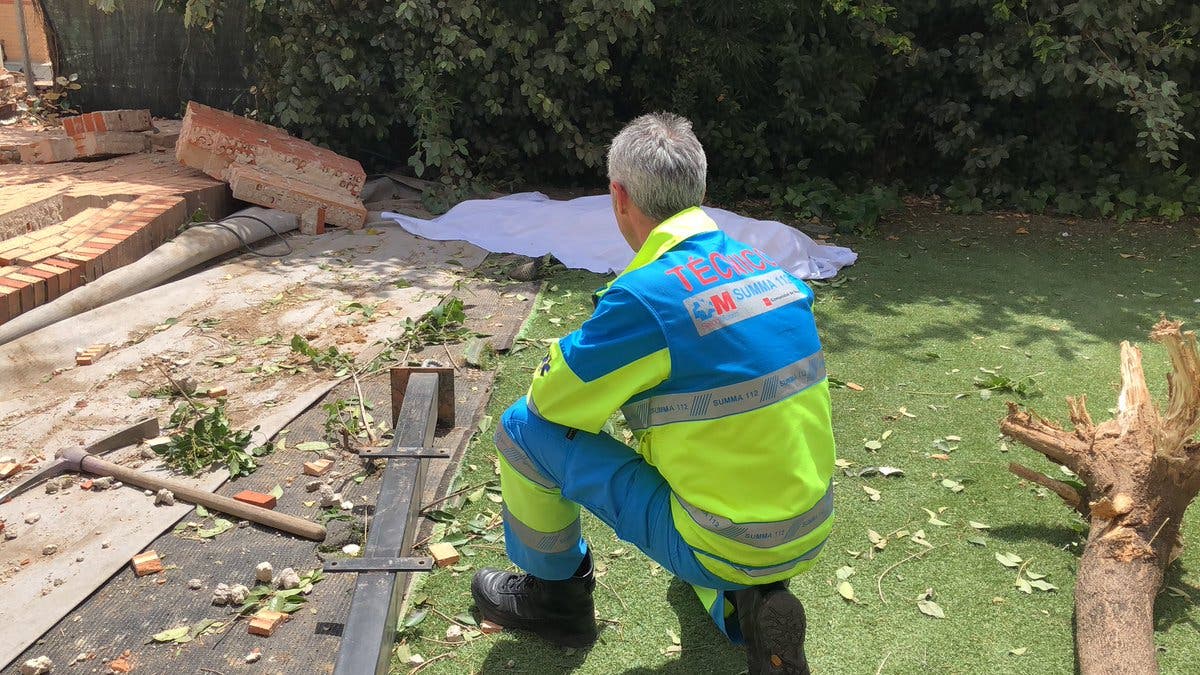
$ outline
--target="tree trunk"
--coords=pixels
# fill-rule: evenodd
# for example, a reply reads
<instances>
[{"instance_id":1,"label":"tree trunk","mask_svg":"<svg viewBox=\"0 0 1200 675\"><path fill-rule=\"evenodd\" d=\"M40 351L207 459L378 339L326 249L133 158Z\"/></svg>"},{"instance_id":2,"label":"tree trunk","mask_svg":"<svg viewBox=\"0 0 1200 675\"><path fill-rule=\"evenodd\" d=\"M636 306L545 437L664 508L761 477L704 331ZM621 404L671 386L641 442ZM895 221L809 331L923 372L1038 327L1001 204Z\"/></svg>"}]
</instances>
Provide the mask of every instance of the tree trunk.
<instances>
[{"instance_id":1,"label":"tree trunk","mask_svg":"<svg viewBox=\"0 0 1200 675\"><path fill-rule=\"evenodd\" d=\"M1158 673L1153 634L1153 606L1166 568L1181 551L1180 530L1183 514L1200 489L1200 444L1192 438L1200 427L1200 361L1194 332L1181 332L1179 323L1160 321L1150 337L1166 346L1172 365L1168 410L1161 415L1151 401L1142 369L1140 350L1126 342L1122 344L1121 366L1123 383L1116 418L1095 426L1087 411L1085 398L1067 399L1074 428L1071 433L1010 404L1008 417L1000 424L1004 433L1077 473L1086 486L1083 492L1019 465L1009 465L1013 473L1049 488L1090 520L1090 534L1080 562L1075 594L1077 655L1082 675L1109 673Z\"/></svg>"}]
</instances>

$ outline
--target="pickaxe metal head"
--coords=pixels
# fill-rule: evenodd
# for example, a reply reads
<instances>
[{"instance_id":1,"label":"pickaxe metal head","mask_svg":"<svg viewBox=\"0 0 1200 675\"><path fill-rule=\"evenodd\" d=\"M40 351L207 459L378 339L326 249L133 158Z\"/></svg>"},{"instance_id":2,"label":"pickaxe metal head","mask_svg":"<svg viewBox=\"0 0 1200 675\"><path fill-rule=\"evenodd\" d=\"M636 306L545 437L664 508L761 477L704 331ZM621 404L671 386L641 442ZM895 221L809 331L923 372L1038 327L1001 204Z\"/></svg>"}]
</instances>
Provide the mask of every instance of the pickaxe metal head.
<instances>
[{"instance_id":1,"label":"pickaxe metal head","mask_svg":"<svg viewBox=\"0 0 1200 675\"><path fill-rule=\"evenodd\" d=\"M47 480L66 473L80 471L81 460L88 455L101 455L142 441L159 435L159 427L157 418L149 418L119 431L84 448L69 448L57 453L55 460L45 467L26 478L6 492L0 494L0 504L4 504L16 496L33 488Z\"/></svg>"}]
</instances>

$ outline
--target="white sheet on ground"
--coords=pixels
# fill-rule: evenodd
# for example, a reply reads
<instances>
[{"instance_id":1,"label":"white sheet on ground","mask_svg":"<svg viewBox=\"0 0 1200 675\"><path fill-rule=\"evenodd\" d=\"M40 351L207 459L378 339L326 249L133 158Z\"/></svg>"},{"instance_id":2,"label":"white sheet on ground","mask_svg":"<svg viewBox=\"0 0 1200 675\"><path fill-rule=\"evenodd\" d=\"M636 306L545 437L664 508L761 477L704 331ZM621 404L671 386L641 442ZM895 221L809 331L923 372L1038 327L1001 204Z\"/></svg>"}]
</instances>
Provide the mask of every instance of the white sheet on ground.
<instances>
[{"instance_id":1,"label":"white sheet on ground","mask_svg":"<svg viewBox=\"0 0 1200 675\"><path fill-rule=\"evenodd\" d=\"M633 254L617 229L609 196L583 197L567 201L553 200L540 193L521 193L495 199L465 201L431 221L391 212L382 213L383 217L397 222L409 232L432 240L465 240L488 251L538 256L550 253L568 267L585 269L599 273L620 271L632 260ZM804 279L823 279L835 276L840 269L855 262L857 254L848 248L820 244L801 232L779 222L751 219L726 210L704 207L706 211L729 236L766 252L792 273Z\"/></svg>"}]
</instances>

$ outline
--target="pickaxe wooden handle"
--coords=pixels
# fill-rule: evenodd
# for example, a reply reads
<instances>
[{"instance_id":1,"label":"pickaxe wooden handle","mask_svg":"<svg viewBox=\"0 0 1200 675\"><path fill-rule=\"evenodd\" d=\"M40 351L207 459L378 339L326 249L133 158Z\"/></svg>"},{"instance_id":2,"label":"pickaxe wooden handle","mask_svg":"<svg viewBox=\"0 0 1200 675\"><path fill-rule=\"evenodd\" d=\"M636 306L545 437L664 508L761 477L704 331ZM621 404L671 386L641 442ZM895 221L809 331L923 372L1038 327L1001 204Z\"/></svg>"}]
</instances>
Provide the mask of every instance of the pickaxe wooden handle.
<instances>
[{"instance_id":1,"label":"pickaxe wooden handle","mask_svg":"<svg viewBox=\"0 0 1200 675\"><path fill-rule=\"evenodd\" d=\"M110 476L125 483L145 489L157 490L165 488L171 491L177 499L257 523L311 540L323 541L327 533L324 526L304 519L245 503L179 482L159 477L112 463L89 454L81 448L73 448L63 451L62 457L71 463L78 463L81 472L99 476Z\"/></svg>"}]
</instances>

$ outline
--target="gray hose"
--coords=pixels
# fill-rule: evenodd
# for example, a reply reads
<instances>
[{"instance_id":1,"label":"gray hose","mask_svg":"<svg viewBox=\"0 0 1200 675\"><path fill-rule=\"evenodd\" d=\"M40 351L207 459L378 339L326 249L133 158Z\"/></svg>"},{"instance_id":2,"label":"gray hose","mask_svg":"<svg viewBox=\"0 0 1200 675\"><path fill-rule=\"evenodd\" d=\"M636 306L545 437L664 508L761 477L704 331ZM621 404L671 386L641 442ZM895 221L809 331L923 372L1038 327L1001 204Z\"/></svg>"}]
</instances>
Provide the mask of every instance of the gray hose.
<instances>
[{"instance_id":1,"label":"gray hose","mask_svg":"<svg viewBox=\"0 0 1200 675\"><path fill-rule=\"evenodd\" d=\"M224 226L197 226L190 228L135 262L105 275L51 302L24 313L0 326L0 345L60 321L151 288L200 264L236 249L244 243L248 244L298 228L298 217L282 211L252 207L237 212L219 222ZM240 215L250 215L268 222L274 230L254 220L235 217Z\"/></svg>"}]
</instances>

